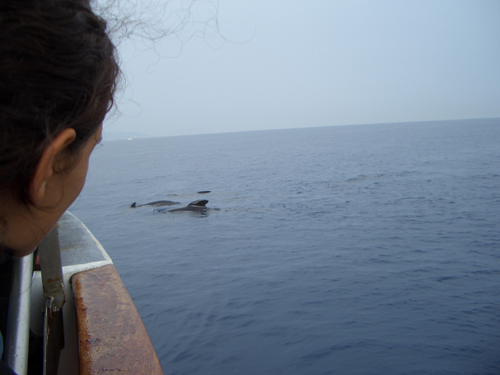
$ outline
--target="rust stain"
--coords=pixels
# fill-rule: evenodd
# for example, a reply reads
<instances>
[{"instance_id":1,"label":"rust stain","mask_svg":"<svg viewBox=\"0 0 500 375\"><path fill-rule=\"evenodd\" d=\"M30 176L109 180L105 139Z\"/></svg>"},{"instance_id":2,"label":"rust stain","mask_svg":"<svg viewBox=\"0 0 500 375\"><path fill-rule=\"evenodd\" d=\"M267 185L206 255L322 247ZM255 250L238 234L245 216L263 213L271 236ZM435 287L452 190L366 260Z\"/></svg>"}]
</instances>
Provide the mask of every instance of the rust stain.
<instances>
[{"instance_id":1,"label":"rust stain","mask_svg":"<svg viewBox=\"0 0 500 375\"><path fill-rule=\"evenodd\" d=\"M79 339L80 365L80 374L100 374L118 372L122 374L164 374L155 351L142 321L121 279L113 265L108 265L100 268L75 274L72 281L75 294Z\"/></svg>"},{"instance_id":2,"label":"rust stain","mask_svg":"<svg viewBox=\"0 0 500 375\"><path fill-rule=\"evenodd\" d=\"M62 281L62 276L61 278L49 279L51 278L46 279L46 282L49 283L61 283Z\"/></svg>"}]
</instances>

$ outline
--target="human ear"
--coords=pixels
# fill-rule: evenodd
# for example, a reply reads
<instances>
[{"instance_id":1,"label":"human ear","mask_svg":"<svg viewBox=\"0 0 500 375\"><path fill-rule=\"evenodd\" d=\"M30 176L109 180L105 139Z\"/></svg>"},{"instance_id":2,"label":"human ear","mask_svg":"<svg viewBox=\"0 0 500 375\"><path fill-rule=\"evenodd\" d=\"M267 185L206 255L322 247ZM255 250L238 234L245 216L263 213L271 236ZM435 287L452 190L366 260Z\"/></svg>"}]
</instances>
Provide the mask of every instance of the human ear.
<instances>
[{"instance_id":1,"label":"human ear","mask_svg":"<svg viewBox=\"0 0 500 375\"><path fill-rule=\"evenodd\" d=\"M52 176L54 168L54 163L58 154L74 141L76 137L76 131L72 128L67 128L60 133L47 145L43 151L39 161L34 170L30 183L30 197L35 206L43 200L47 183Z\"/></svg>"}]
</instances>

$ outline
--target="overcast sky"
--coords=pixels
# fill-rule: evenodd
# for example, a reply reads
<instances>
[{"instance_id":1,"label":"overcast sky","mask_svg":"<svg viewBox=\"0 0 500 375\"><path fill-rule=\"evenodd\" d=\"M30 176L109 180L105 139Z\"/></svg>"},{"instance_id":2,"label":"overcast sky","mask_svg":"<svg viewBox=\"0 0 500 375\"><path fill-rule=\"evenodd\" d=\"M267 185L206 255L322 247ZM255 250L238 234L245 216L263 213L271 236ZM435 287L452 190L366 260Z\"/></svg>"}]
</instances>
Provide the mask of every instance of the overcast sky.
<instances>
[{"instance_id":1,"label":"overcast sky","mask_svg":"<svg viewBox=\"0 0 500 375\"><path fill-rule=\"evenodd\" d=\"M177 39L168 38L148 49L139 41L124 41L119 47L126 82L125 87L118 95L118 105L121 115L104 124L108 132L125 132L161 136L303 127L454 119L500 117L500 0L408 1L262 0L220 0L212 3L200 2L199 14L218 6L219 36L193 39L181 44ZM178 37L186 39L194 32L191 24Z\"/></svg>"}]
</instances>

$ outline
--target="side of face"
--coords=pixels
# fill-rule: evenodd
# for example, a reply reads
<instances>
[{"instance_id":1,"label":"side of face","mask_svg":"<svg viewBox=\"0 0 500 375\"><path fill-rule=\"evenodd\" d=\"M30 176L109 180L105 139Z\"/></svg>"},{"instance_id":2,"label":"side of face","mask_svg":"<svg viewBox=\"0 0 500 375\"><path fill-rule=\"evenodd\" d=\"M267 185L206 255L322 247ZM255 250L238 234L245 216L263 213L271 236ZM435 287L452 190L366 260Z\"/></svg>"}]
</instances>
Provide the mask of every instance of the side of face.
<instances>
[{"instance_id":1,"label":"side of face","mask_svg":"<svg viewBox=\"0 0 500 375\"><path fill-rule=\"evenodd\" d=\"M44 232L48 233L53 227L64 213L80 194L84 186L88 171L90 157L95 147L100 141L102 134L102 124L93 136L87 142L81 151L76 163L70 167L68 171L57 171L57 167L51 178L46 185L46 190L44 199L38 204L37 211L44 212L48 207L47 216L43 220L48 224L44 225Z\"/></svg>"},{"instance_id":2,"label":"side of face","mask_svg":"<svg viewBox=\"0 0 500 375\"><path fill-rule=\"evenodd\" d=\"M101 139L102 129L102 124L79 152L76 160L71 160L72 164L69 168L61 167L68 164L68 156L66 147L75 139L62 139L59 145L52 143L48 145L35 172L30 187L30 191L35 204L29 209L13 201L2 201L4 211L1 216L7 221L7 229L3 241L5 246L13 250L15 257L26 256L35 250L38 245L54 226L63 214L75 200L83 189L88 171L90 155Z\"/></svg>"}]
</instances>

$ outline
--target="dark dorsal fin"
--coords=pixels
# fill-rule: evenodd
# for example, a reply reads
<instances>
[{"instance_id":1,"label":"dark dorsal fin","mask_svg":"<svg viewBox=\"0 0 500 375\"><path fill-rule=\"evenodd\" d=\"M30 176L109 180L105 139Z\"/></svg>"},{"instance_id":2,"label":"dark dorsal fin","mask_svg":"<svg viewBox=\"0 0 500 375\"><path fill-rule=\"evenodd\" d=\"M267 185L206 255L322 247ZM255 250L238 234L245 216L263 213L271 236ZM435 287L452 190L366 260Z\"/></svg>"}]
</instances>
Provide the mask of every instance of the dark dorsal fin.
<instances>
[{"instance_id":1,"label":"dark dorsal fin","mask_svg":"<svg viewBox=\"0 0 500 375\"><path fill-rule=\"evenodd\" d=\"M197 200L192 202L187 206L193 206L204 207L208 202L208 200Z\"/></svg>"},{"instance_id":2,"label":"dark dorsal fin","mask_svg":"<svg viewBox=\"0 0 500 375\"><path fill-rule=\"evenodd\" d=\"M129 207L134 208L136 207L136 202L133 202L131 206Z\"/></svg>"}]
</instances>

